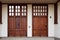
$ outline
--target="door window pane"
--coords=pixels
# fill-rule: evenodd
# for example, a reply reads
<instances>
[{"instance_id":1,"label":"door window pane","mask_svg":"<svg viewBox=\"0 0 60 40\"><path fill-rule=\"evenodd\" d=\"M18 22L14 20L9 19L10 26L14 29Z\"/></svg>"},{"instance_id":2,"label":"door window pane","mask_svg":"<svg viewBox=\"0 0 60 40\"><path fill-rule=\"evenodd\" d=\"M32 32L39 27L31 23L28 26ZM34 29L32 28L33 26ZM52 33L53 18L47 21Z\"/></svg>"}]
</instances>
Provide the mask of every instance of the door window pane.
<instances>
[{"instance_id":1,"label":"door window pane","mask_svg":"<svg viewBox=\"0 0 60 40\"><path fill-rule=\"evenodd\" d=\"M26 12L26 10L23 11Z\"/></svg>"},{"instance_id":2,"label":"door window pane","mask_svg":"<svg viewBox=\"0 0 60 40\"><path fill-rule=\"evenodd\" d=\"M12 13L12 16L14 16L14 13Z\"/></svg>"},{"instance_id":3,"label":"door window pane","mask_svg":"<svg viewBox=\"0 0 60 40\"><path fill-rule=\"evenodd\" d=\"M15 15L18 16L17 12Z\"/></svg>"},{"instance_id":4,"label":"door window pane","mask_svg":"<svg viewBox=\"0 0 60 40\"><path fill-rule=\"evenodd\" d=\"M22 15L23 17L23 12Z\"/></svg>"},{"instance_id":5,"label":"door window pane","mask_svg":"<svg viewBox=\"0 0 60 40\"><path fill-rule=\"evenodd\" d=\"M35 9L35 6L33 6L33 9Z\"/></svg>"},{"instance_id":6,"label":"door window pane","mask_svg":"<svg viewBox=\"0 0 60 40\"><path fill-rule=\"evenodd\" d=\"M15 6L16 9L19 7Z\"/></svg>"},{"instance_id":7,"label":"door window pane","mask_svg":"<svg viewBox=\"0 0 60 40\"><path fill-rule=\"evenodd\" d=\"M35 16L35 13L32 14Z\"/></svg>"},{"instance_id":8,"label":"door window pane","mask_svg":"<svg viewBox=\"0 0 60 40\"><path fill-rule=\"evenodd\" d=\"M35 12L35 10L32 11Z\"/></svg>"},{"instance_id":9,"label":"door window pane","mask_svg":"<svg viewBox=\"0 0 60 40\"><path fill-rule=\"evenodd\" d=\"M26 16L26 13L24 13L24 16Z\"/></svg>"},{"instance_id":10,"label":"door window pane","mask_svg":"<svg viewBox=\"0 0 60 40\"><path fill-rule=\"evenodd\" d=\"M14 12L14 10L11 11Z\"/></svg>"},{"instance_id":11,"label":"door window pane","mask_svg":"<svg viewBox=\"0 0 60 40\"><path fill-rule=\"evenodd\" d=\"M38 16L40 16L40 13L38 13Z\"/></svg>"},{"instance_id":12,"label":"door window pane","mask_svg":"<svg viewBox=\"0 0 60 40\"><path fill-rule=\"evenodd\" d=\"M9 6L9 9L11 9L11 6Z\"/></svg>"},{"instance_id":13,"label":"door window pane","mask_svg":"<svg viewBox=\"0 0 60 40\"><path fill-rule=\"evenodd\" d=\"M18 13L18 16L20 16L20 13Z\"/></svg>"},{"instance_id":14,"label":"door window pane","mask_svg":"<svg viewBox=\"0 0 60 40\"><path fill-rule=\"evenodd\" d=\"M11 13L9 13L9 16L11 16Z\"/></svg>"},{"instance_id":15,"label":"door window pane","mask_svg":"<svg viewBox=\"0 0 60 40\"><path fill-rule=\"evenodd\" d=\"M17 10L14 11L17 12Z\"/></svg>"},{"instance_id":16,"label":"door window pane","mask_svg":"<svg viewBox=\"0 0 60 40\"><path fill-rule=\"evenodd\" d=\"M47 12L47 10L44 11Z\"/></svg>"},{"instance_id":17,"label":"door window pane","mask_svg":"<svg viewBox=\"0 0 60 40\"><path fill-rule=\"evenodd\" d=\"M11 12L11 10L8 11Z\"/></svg>"},{"instance_id":18,"label":"door window pane","mask_svg":"<svg viewBox=\"0 0 60 40\"><path fill-rule=\"evenodd\" d=\"M14 9L14 6L12 6L12 9Z\"/></svg>"},{"instance_id":19,"label":"door window pane","mask_svg":"<svg viewBox=\"0 0 60 40\"><path fill-rule=\"evenodd\" d=\"M20 10L17 11L20 12Z\"/></svg>"},{"instance_id":20,"label":"door window pane","mask_svg":"<svg viewBox=\"0 0 60 40\"><path fill-rule=\"evenodd\" d=\"M37 12L36 15L37 17Z\"/></svg>"},{"instance_id":21,"label":"door window pane","mask_svg":"<svg viewBox=\"0 0 60 40\"><path fill-rule=\"evenodd\" d=\"M40 10L37 11L40 12Z\"/></svg>"},{"instance_id":22,"label":"door window pane","mask_svg":"<svg viewBox=\"0 0 60 40\"><path fill-rule=\"evenodd\" d=\"M20 6L18 6L18 9L20 9Z\"/></svg>"},{"instance_id":23,"label":"door window pane","mask_svg":"<svg viewBox=\"0 0 60 40\"><path fill-rule=\"evenodd\" d=\"M47 16L47 13L45 13L45 16Z\"/></svg>"}]
</instances>

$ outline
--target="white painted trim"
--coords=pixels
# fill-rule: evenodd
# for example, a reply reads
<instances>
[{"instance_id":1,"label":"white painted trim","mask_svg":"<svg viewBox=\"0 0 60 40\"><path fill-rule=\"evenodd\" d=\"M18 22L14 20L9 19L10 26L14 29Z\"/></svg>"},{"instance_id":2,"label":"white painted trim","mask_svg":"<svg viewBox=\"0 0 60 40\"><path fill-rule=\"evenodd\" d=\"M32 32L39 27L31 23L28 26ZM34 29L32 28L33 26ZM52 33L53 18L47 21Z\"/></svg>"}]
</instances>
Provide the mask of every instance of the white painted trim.
<instances>
[{"instance_id":1,"label":"white painted trim","mask_svg":"<svg viewBox=\"0 0 60 40\"><path fill-rule=\"evenodd\" d=\"M27 11L28 9L27 14L27 37L32 37L32 5L30 4L27 5Z\"/></svg>"},{"instance_id":2,"label":"white painted trim","mask_svg":"<svg viewBox=\"0 0 60 40\"><path fill-rule=\"evenodd\" d=\"M48 7L48 37L54 37L54 4L49 4ZM51 15L51 19L50 17Z\"/></svg>"}]
</instances>

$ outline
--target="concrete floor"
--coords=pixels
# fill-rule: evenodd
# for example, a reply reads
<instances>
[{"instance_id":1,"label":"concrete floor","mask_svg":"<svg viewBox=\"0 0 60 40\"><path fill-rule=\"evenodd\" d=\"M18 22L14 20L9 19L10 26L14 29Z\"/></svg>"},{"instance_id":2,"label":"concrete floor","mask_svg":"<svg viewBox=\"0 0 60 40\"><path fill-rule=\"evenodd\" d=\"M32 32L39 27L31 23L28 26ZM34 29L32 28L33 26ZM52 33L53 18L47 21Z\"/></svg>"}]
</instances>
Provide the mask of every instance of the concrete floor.
<instances>
[{"instance_id":1,"label":"concrete floor","mask_svg":"<svg viewBox=\"0 0 60 40\"><path fill-rule=\"evenodd\" d=\"M55 40L60 40L60 38L55 38Z\"/></svg>"},{"instance_id":2,"label":"concrete floor","mask_svg":"<svg viewBox=\"0 0 60 40\"><path fill-rule=\"evenodd\" d=\"M1 38L0 40L54 40L54 38L42 37L30 37L32 38L24 37L9 37L7 38Z\"/></svg>"}]
</instances>

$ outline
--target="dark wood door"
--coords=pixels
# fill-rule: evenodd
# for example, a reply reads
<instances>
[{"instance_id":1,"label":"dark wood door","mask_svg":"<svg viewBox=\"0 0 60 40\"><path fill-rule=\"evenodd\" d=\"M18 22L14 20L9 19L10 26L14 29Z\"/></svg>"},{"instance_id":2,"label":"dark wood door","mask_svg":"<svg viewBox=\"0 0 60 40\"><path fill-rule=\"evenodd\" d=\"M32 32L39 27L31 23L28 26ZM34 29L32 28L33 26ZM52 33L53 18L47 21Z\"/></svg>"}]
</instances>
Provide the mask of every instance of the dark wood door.
<instances>
[{"instance_id":1,"label":"dark wood door","mask_svg":"<svg viewBox=\"0 0 60 40\"><path fill-rule=\"evenodd\" d=\"M46 5L33 5L32 10L33 8L32 14L33 12L33 23L32 21L33 25L33 30L32 28L33 32L32 31L33 35L34 36L44 36L42 37L47 36L48 36L48 13L47 9L48 11L48 6Z\"/></svg>"},{"instance_id":2,"label":"dark wood door","mask_svg":"<svg viewBox=\"0 0 60 40\"><path fill-rule=\"evenodd\" d=\"M8 36L13 36L11 37L17 36L15 37L20 36L27 36L27 6L25 5L11 5L11 3L8 7L8 11L9 9L8 14Z\"/></svg>"}]
</instances>

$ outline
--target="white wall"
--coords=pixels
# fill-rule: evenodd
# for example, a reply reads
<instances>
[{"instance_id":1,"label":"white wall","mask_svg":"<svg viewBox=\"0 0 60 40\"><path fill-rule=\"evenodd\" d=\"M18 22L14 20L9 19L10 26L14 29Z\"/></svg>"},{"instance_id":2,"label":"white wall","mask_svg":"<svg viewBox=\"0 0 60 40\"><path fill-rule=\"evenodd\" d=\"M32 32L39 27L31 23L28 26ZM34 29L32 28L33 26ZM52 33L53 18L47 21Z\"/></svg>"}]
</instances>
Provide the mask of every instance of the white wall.
<instances>
[{"instance_id":1,"label":"white wall","mask_svg":"<svg viewBox=\"0 0 60 40\"><path fill-rule=\"evenodd\" d=\"M7 20L8 22L7 15L8 17L7 8L8 8L7 5L2 5L2 24L0 24L0 37L7 37L7 22L8 24Z\"/></svg>"},{"instance_id":2,"label":"white wall","mask_svg":"<svg viewBox=\"0 0 60 40\"><path fill-rule=\"evenodd\" d=\"M48 7L48 37L54 37L54 4L49 4ZM51 15L51 19L50 17Z\"/></svg>"},{"instance_id":3,"label":"white wall","mask_svg":"<svg viewBox=\"0 0 60 40\"><path fill-rule=\"evenodd\" d=\"M33 5L29 4L27 5L28 9L27 14L28 12L27 17L28 15L27 20L27 37L32 37L32 6Z\"/></svg>"},{"instance_id":4,"label":"white wall","mask_svg":"<svg viewBox=\"0 0 60 40\"><path fill-rule=\"evenodd\" d=\"M8 7L7 7L7 5L2 5L2 9L3 11L2 11L2 21L4 23L0 24L0 37L8 37L8 30L7 30L8 29L8 13L7 12L9 11L7 10ZM54 37L54 5L53 4L50 4L48 5L48 37ZM27 20L31 20L29 22L27 22L29 24L27 25L28 27L27 27L28 29L27 29L27 32L28 33L27 36L31 37L32 36L32 10L31 10L32 8L29 8L29 7L32 7L32 5L31 4L27 6L30 6L28 7L29 9L28 10L29 13L28 13L28 19ZM31 29L29 29L29 26L31 26ZM52 18L50 19L50 15ZM30 11L29 10L30 10ZM31 14L30 14L31 13ZM30 15L30 16L29 15Z\"/></svg>"},{"instance_id":5,"label":"white wall","mask_svg":"<svg viewBox=\"0 0 60 40\"><path fill-rule=\"evenodd\" d=\"M60 38L60 2L57 4L58 8L58 24L55 25L55 37Z\"/></svg>"}]
</instances>

